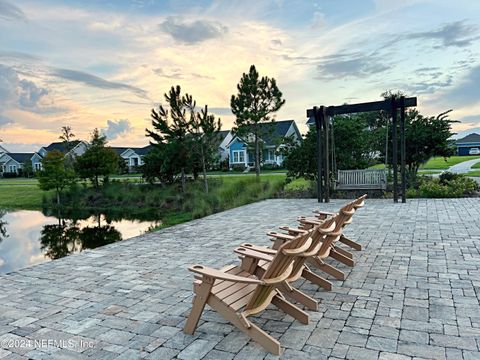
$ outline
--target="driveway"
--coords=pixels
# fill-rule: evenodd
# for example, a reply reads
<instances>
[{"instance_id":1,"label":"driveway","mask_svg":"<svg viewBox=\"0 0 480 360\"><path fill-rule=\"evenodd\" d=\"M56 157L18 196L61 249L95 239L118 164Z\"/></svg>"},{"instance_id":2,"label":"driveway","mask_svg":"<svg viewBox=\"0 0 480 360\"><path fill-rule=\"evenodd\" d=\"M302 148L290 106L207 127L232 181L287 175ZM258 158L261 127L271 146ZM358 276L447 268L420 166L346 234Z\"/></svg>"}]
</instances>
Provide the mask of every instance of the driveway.
<instances>
[{"instance_id":1,"label":"driveway","mask_svg":"<svg viewBox=\"0 0 480 360\"><path fill-rule=\"evenodd\" d=\"M462 162L452 166L447 170L448 172L457 173L468 173L473 165L480 162L480 157L479 159L467 160L469 161Z\"/></svg>"}]
</instances>

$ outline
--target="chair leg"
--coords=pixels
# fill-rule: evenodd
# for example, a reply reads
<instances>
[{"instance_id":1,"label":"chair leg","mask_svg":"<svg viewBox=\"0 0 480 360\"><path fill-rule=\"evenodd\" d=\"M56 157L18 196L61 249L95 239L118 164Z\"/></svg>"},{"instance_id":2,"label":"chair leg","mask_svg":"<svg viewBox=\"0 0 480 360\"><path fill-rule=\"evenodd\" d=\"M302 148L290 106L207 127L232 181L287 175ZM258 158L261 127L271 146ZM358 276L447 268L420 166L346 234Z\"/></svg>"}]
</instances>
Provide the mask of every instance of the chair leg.
<instances>
[{"instance_id":1,"label":"chair leg","mask_svg":"<svg viewBox=\"0 0 480 360\"><path fill-rule=\"evenodd\" d=\"M207 302L211 288L212 288L213 284L202 282L203 283L199 286L194 298L192 308L184 328L184 333L189 334L193 334L198 324L199 320Z\"/></svg>"},{"instance_id":2,"label":"chair leg","mask_svg":"<svg viewBox=\"0 0 480 360\"><path fill-rule=\"evenodd\" d=\"M299 321L304 324L308 324L309 322L309 317L308 313L305 312L293 304L278 295L275 295L272 300L272 304L273 304L286 313L290 315Z\"/></svg>"},{"instance_id":3,"label":"chair leg","mask_svg":"<svg viewBox=\"0 0 480 360\"><path fill-rule=\"evenodd\" d=\"M341 254L336 250L338 249L332 249L329 256L340 262L348 266L353 267L355 263L354 262L352 259Z\"/></svg>"},{"instance_id":4,"label":"chair leg","mask_svg":"<svg viewBox=\"0 0 480 360\"><path fill-rule=\"evenodd\" d=\"M280 284L279 289L285 296L289 297L305 306L306 307L311 310L316 311L318 310L318 302L314 299L303 292L295 288L288 284Z\"/></svg>"},{"instance_id":5,"label":"chair leg","mask_svg":"<svg viewBox=\"0 0 480 360\"><path fill-rule=\"evenodd\" d=\"M325 272L339 280L345 280L345 274L341 271L317 258L309 258L308 261L321 270Z\"/></svg>"},{"instance_id":6,"label":"chair leg","mask_svg":"<svg viewBox=\"0 0 480 360\"><path fill-rule=\"evenodd\" d=\"M358 251L361 251L362 249L362 245L350 239L343 235L342 235L339 240L339 241L352 248Z\"/></svg>"},{"instance_id":7,"label":"chair leg","mask_svg":"<svg viewBox=\"0 0 480 360\"><path fill-rule=\"evenodd\" d=\"M331 291L333 286L331 282L316 274L310 270L308 269L304 269L302 273L302 277L311 282L329 291Z\"/></svg>"},{"instance_id":8,"label":"chair leg","mask_svg":"<svg viewBox=\"0 0 480 360\"><path fill-rule=\"evenodd\" d=\"M344 256L349 257L347 258L353 259L353 254L337 246L335 246L335 249L336 251Z\"/></svg>"},{"instance_id":9,"label":"chair leg","mask_svg":"<svg viewBox=\"0 0 480 360\"><path fill-rule=\"evenodd\" d=\"M275 339L249 320L247 327L244 322L240 320L240 314L236 312L214 296L209 296L208 303L211 308L215 310L253 340L259 344L266 350L275 355L282 355L282 349L279 341Z\"/></svg>"}]
</instances>

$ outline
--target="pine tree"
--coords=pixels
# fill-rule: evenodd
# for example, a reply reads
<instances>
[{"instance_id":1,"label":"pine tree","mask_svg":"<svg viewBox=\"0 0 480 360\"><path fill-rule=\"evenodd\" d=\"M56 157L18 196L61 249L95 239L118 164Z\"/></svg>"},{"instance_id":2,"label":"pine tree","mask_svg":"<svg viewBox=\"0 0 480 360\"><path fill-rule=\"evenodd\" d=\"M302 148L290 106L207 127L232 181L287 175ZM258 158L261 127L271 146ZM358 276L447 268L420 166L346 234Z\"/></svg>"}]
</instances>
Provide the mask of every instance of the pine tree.
<instances>
[{"instance_id":1,"label":"pine tree","mask_svg":"<svg viewBox=\"0 0 480 360\"><path fill-rule=\"evenodd\" d=\"M276 112L284 105L285 101L282 97L282 93L279 89L274 78L260 77L254 65L251 66L248 74L244 73L237 86L238 94L231 97L231 107L232 113L236 116L235 125L237 134L248 137L253 135L253 144L255 152L255 170L258 179L260 172L260 141L262 133L261 123L265 123L273 120L272 115Z\"/></svg>"}]
</instances>

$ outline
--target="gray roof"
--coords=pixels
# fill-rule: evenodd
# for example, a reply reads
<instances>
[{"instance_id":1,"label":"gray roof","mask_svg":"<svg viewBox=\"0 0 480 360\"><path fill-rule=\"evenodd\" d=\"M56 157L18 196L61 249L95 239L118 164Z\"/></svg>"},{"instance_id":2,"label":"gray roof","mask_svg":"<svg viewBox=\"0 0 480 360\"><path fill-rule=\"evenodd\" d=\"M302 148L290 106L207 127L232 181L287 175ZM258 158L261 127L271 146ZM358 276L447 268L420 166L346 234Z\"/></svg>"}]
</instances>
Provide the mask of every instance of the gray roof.
<instances>
[{"instance_id":1,"label":"gray roof","mask_svg":"<svg viewBox=\"0 0 480 360\"><path fill-rule=\"evenodd\" d=\"M66 153L66 143L64 142L56 142L52 143L46 147L43 148L48 152L55 150L57 150L63 153ZM75 140L70 142L70 145L72 149L78 145L81 141L79 140Z\"/></svg>"},{"instance_id":2,"label":"gray roof","mask_svg":"<svg viewBox=\"0 0 480 360\"><path fill-rule=\"evenodd\" d=\"M12 159L21 164L28 160L29 160L33 157L34 153L8 153L6 154L12 158Z\"/></svg>"},{"instance_id":3,"label":"gray roof","mask_svg":"<svg viewBox=\"0 0 480 360\"><path fill-rule=\"evenodd\" d=\"M266 145L277 145L276 142L277 139L281 139L285 137L290 127L293 125L298 138L301 138L301 135L296 125L294 120L282 120L266 123L259 123L259 129L260 137Z\"/></svg>"},{"instance_id":4,"label":"gray roof","mask_svg":"<svg viewBox=\"0 0 480 360\"><path fill-rule=\"evenodd\" d=\"M460 139L456 140L457 145L458 144L463 143L480 143L480 134L474 133L472 133Z\"/></svg>"},{"instance_id":5,"label":"gray roof","mask_svg":"<svg viewBox=\"0 0 480 360\"><path fill-rule=\"evenodd\" d=\"M142 156L147 154L151 150L152 146L153 145L148 145L144 147L110 147L119 155L120 155L124 152L129 149L133 150L137 155L141 155Z\"/></svg>"}]
</instances>

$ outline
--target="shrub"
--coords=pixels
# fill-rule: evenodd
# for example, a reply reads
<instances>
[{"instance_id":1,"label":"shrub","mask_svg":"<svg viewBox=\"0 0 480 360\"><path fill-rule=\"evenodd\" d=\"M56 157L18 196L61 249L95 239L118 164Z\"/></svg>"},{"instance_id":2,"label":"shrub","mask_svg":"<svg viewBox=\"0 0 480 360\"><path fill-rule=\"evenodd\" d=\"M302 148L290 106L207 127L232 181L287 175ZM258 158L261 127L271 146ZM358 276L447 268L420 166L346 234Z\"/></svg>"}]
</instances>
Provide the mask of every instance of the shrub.
<instances>
[{"instance_id":1,"label":"shrub","mask_svg":"<svg viewBox=\"0 0 480 360\"><path fill-rule=\"evenodd\" d=\"M232 164L231 169L234 171L239 172L243 172L246 168L244 164Z\"/></svg>"},{"instance_id":2,"label":"shrub","mask_svg":"<svg viewBox=\"0 0 480 360\"><path fill-rule=\"evenodd\" d=\"M419 185L418 189L410 189L406 192L408 197L438 198L454 198L472 195L473 194L480 189L480 188L476 181L471 179L464 175L446 172L441 174L439 178L432 178L424 176L419 178Z\"/></svg>"},{"instance_id":3,"label":"shrub","mask_svg":"<svg viewBox=\"0 0 480 360\"><path fill-rule=\"evenodd\" d=\"M18 176L16 172L4 172L3 175L4 178L16 178Z\"/></svg>"},{"instance_id":4,"label":"shrub","mask_svg":"<svg viewBox=\"0 0 480 360\"><path fill-rule=\"evenodd\" d=\"M262 170L276 170L281 168L278 164L274 163L275 164L263 164L261 167Z\"/></svg>"}]
</instances>

